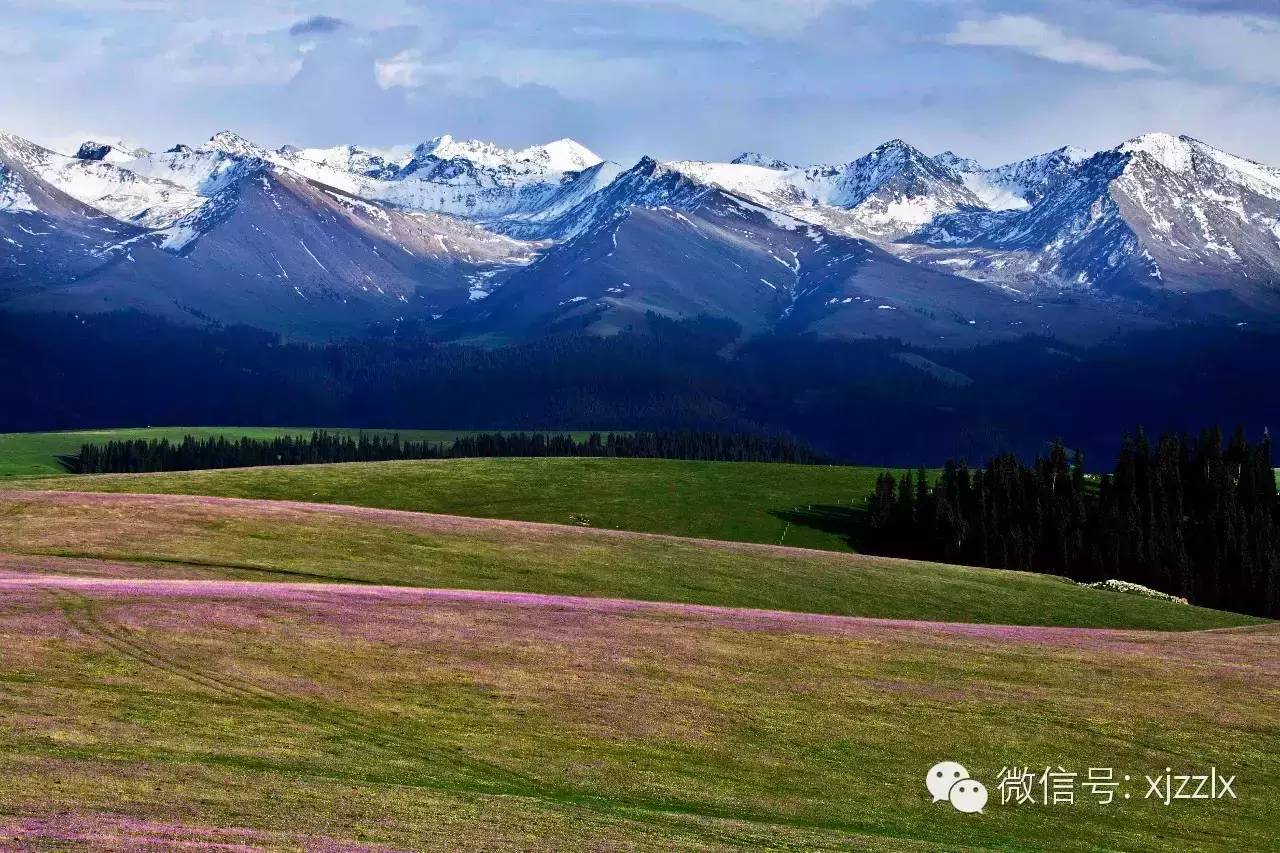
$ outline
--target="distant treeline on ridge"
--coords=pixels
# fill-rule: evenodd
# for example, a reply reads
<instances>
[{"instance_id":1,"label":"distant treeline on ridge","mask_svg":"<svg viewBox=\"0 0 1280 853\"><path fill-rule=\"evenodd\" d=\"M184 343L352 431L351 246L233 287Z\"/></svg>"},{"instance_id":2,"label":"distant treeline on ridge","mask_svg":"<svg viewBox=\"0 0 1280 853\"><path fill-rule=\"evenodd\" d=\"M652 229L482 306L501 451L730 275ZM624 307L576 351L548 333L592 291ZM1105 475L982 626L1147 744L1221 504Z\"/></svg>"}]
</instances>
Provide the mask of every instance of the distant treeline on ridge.
<instances>
[{"instance_id":1,"label":"distant treeline on ridge","mask_svg":"<svg viewBox=\"0 0 1280 853\"><path fill-rule=\"evenodd\" d=\"M1240 428L1225 445L1220 429L1208 429L1195 439L1181 434L1166 434L1153 444L1140 432L1125 439L1113 471L1100 477L1086 476L1081 454L1071 456L1059 442L1029 467L1007 454L992 458L984 468L972 470L962 462L948 462L940 476L883 473L867 503L866 525L859 548L872 553L979 566L1057 574L1079 581L1119 580L1133 582L1189 600L1192 604L1280 618L1280 510L1269 435L1252 445Z\"/></svg>"},{"instance_id":2,"label":"distant treeline on ridge","mask_svg":"<svg viewBox=\"0 0 1280 853\"><path fill-rule=\"evenodd\" d=\"M310 435L283 435L268 439L185 436L180 442L158 439L114 440L101 444L85 443L76 455L61 458L66 469L74 473L137 473L238 467L476 457L608 457L819 464L828 461L803 444L777 437L685 431L592 434L580 441L570 434L518 433L489 433L461 436L450 442L402 440L398 434L362 433L355 436L318 430Z\"/></svg>"}]
</instances>

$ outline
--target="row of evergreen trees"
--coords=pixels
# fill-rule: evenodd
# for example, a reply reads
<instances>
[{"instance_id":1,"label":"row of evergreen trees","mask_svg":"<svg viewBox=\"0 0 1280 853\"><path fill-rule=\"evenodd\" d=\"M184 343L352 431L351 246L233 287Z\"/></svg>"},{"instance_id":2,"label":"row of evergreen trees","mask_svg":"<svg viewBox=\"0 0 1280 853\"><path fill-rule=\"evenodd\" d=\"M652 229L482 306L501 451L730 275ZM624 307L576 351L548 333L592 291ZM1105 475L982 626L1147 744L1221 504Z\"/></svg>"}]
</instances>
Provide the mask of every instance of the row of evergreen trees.
<instances>
[{"instance_id":1,"label":"row of evergreen trees","mask_svg":"<svg viewBox=\"0 0 1280 853\"><path fill-rule=\"evenodd\" d=\"M783 438L745 434L687 431L608 433L592 433L582 442L567 434L550 435L539 433L495 433L458 437L447 452L453 457L524 457L528 456L654 458L719 461L821 464L827 460L806 445Z\"/></svg>"},{"instance_id":2,"label":"row of evergreen trees","mask_svg":"<svg viewBox=\"0 0 1280 853\"><path fill-rule=\"evenodd\" d=\"M1113 472L1100 477L1086 476L1080 453L1070 456L1060 442L1028 468L1011 455L995 456L984 469L971 470L963 463L950 462L933 482L926 472L881 475L868 502L863 548L874 553L992 567L1053 573L1081 581L1117 579L1136 582L1204 606L1280 618L1280 511L1269 436L1251 445L1241 429L1225 445L1220 429L1209 429L1196 438L1168 433L1152 445L1141 431L1125 439Z\"/></svg>"},{"instance_id":3,"label":"row of evergreen trees","mask_svg":"<svg viewBox=\"0 0 1280 853\"><path fill-rule=\"evenodd\" d=\"M63 458L64 465L73 473L133 473L258 466L444 458L521 456L540 457L626 457L817 464L825 460L805 445L775 437L683 431L592 434L582 441L569 434L497 433L462 436L451 442L402 440L398 434L346 434L318 431L309 436L283 435L267 439L185 436L181 441L158 439L114 440L101 444L85 443L76 455Z\"/></svg>"}]
</instances>

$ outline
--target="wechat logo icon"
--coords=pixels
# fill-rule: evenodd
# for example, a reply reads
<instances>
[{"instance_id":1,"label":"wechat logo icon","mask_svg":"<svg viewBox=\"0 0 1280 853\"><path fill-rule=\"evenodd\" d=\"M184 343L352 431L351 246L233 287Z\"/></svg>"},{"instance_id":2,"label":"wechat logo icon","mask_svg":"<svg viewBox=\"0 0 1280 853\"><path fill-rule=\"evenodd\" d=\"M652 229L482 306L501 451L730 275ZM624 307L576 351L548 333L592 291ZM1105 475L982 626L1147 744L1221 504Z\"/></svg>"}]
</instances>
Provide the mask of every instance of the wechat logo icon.
<instances>
[{"instance_id":1,"label":"wechat logo icon","mask_svg":"<svg viewBox=\"0 0 1280 853\"><path fill-rule=\"evenodd\" d=\"M971 778L967 770L959 763L952 761L944 761L934 765L928 772L926 778L926 786L935 803L947 801L958 811L968 814L982 813L988 799L988 793L984 784Z\"/></svg>"}]
</instances>

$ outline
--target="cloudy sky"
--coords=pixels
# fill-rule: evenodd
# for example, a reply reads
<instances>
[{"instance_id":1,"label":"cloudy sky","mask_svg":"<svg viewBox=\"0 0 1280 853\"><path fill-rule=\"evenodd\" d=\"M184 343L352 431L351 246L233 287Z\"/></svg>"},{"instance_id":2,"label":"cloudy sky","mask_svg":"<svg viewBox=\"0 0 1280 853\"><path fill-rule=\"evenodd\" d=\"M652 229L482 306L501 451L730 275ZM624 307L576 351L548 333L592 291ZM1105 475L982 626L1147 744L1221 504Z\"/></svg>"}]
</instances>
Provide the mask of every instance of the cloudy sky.
<instances>
[{"instance_id":1,"label":"cloudy sky","mask_svg":"<svg viewBox=\"0 0 1280 853\"><path fill-rule=\"evenodd\" d=\"M85 137L118 137L153 148L200 141L226 127L264 144L401 146L445 132L520 146L570 135L611 159L628 162L646 153L662 158L724 159L748 149L801 163L847 161L889 138L901 137L932 153L949 148L994 164L1068 143L1100 149L1147 130L1182 132L1269 163L1280 164L1280 2L1276 0L1073 0L1061 2L990 0L290 0L6 0L0 34L0 127L62 148Z\"/></svg>"}]
</instances>

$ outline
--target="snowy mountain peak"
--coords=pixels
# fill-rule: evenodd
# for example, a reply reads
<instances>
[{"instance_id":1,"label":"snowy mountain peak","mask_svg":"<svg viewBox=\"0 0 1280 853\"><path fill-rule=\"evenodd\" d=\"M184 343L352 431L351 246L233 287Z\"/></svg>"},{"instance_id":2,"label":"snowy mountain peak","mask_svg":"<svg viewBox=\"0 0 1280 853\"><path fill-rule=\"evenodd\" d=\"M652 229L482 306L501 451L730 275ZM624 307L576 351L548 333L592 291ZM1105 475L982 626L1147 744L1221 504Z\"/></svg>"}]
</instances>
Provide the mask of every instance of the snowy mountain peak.
<instances>
[{"instance_id":1,"label":"snowy mountain peak","mask_svg":"<svg viewBox=\"0 0 1280 853\"><path fill-rule=\"evenodd\" d=\"M1171 137L1167 134L1151 134L1125 143L1117 150L1129 154L1135 164L1139 159L1157 163L1164 169L1177 175L1210 205L1229 204L1232 217L1263 225L1270 230L1269 241L1280 249L1280 212L1263 212L1250 209L1255 202L1245 197L1254 196L1273 202L1280 202L1280 169L1229 153L1188 136Z\"/></svg>"},{"instance_id":2,"label":"snowy mountain peak","mask_svg":"<svg viewBox=\"0 0 1280 853\"><path fill-rule=\"evenodd\" d=\"M1074 145L1066 145L1050 153L1060 157L1065 160L1076 163L1081 163L1090 157L1091 153L1085 149Z\"/></svg>"},{"instance_id":3,"label":"snowy mountain peak","mask_svg":"<svg viewBox=\"0 0 1280 853\"><path fill-rule=\"evenodd\" d=\"M1184 173L1191 169L1192 163L1193 146L1200 143L1188 136L1176 136L1163 132L1154 132L1135 137L1119 146L1120 151L1128 153L1142 153L1151 157L1167 169L1176 173Z\"/></svg>"},{"instance_id":4,"label":"snowy mountain peak","mask_svg":"<svg viewBox=\"0 0 1280 853\"><path fill-rule=\"evenodd\" d=\"M430 158L446 161L453 160L464 160L479 168L488 169L506 169L517 172L540 170L551 172L577 172L603 162L602 158L572 139L565 138L541 145L518 150L503 148L493 143L475 140L460 141L445 133L420 145L414 151L414 160L420 163Z\"/></svg>"},{"instance_id":5,"label":"snowy mountain peak","mask_svg":"<svg viewBox=\"0 0 1280 853\"><path fill-rule=\"evenodd\" d=\"M203 150L216 151L237 157L249 157L265 159L268 152L248 140L229 130L225 130L217 133L203 146Z\"/></svg>"},{"instance_id":6,"label":"snowy mountain peak","mask_svg":"<svg viewBox=\"0 0 1280 853\"><path fill-rule=\"evenodd\" d=\"M1238 188L1229 190L1233 195L1240 188L1273 200L1280 200L1280 170L1227 152L1186 135L1176 136L1165 133L1151 133L1125 142L1116 150L1131 157L1141 156L1188 181L1199 191L1221 194L1224 186Z\"/></svg>"},{"instance_id":7,"label":"snowy mountain peak","mask_svg":"<svg viewBox=\"0 0 1280 853\"><path fill-rule=\"evenodd\" d=\"M788 171L797 167L781 159L769 158L760 153L747 151L730 161L732 165L744 165L761 167L777 171Z\"/></svg>"},{"instance_id":8,"label":"snowy mountain peak","mask_svg":"<svg viewBox=\"0 0 1280 853\"><path fill-rule=\"evenodd\" d=\"M662 164L654 158L648 155L643 155L637 163L630 169L626 172L648 175L652 175L662 170L679 171L674 168L675 164Z\"/></svg>"},{"instance_id":9,"label":"snowy mountain peak","mask_svg":"<svg viewBox=\"0 0 1280 853\"><path fill-rule=\"evenodd\" d=\"M863 192L869 193L886 184L893 183L904 194L913 196L929 193L929 185L938 183L959 184L959 177L956 172L924 154L920 150L900 139L894 139L882 144L872 151L844 167L845 182L851 188L855 186ZM855 205L861 199L855 199L850 202Z\"/></svg>"},{"instance_id":10,"label":"snowy mountain peak","mask_svg":"<svg viewBox=\"0 0 1280 853\"><path fill-rule=\"evenodd\" d=\"M1089 155L1085 150L1070 145L1058 149L991 169L958 169L965 184L990 210L1000 211L1025 209L1034 204L1063 179L1076 171Z\"/></svg>"},{"instance_id":11,"label":"snowy mountain peak","mask_svg":"<svg viewBox=\"0 0 1280 853\"><path fill-rule=\"evenodd\" d=\"M423 142L414 149L414 160L423 160L429 157L434 157L441 160L464 159L479 165L497 165L504 150L493 144L477 141L458 141L450 134L442 134Z\"/></svg>"},{"instance_id":12,"label":"snowy mountain peak","mask_svg":"<svg viewBox=\"0 0 1280 853\"><path fill-rule=\"evenodd\" d=\"M283 146L276 154L287 163L302 161L353 175L381 178L389 178L410 161L408 157L394 158L384 152L352 145L345 145L327 148L299 148L292 146Z\"/></svg>"},{"instance_id":13,"label":"snowy mountain peak","mask_svg":"<svg viewBox=\"0 0 1280 853\"><path fill-rule=\"evenodd\" d=\"M565 172L580 171L602 163L602 159L588 148L569 138L563 138L541 146L536 146L519 153L529 154L531 158L545 158L546 165L550 170Z\"/></svg>"},{"instance_id":14,"label":"snowy mountain peak","mask_svg":"<svg viewBox=\"0 0 1280 853\"><path fill-rule=\"evenodd\" d=\"M844 167L846 184L854 184L868 192L888 183L894 183L899 190L908 195L928 194L930 185L941 184L960 185L960 176L953 168L945 166L901 139L893 139L879 146L874 150Z\"/></svg>"},{"instance_id":15,"label":"snowy mountain peak","mask_svg":"<svg viewBox=\"0 0 1280 853\"><path fill-rule=\"evenodd\" d=\"M984 167L975 159L960 156L949 150L935 156L933 160L938 164L962 174L967 173L973 173L985 171Z\"/></svg>"},{"instance_id":16,"label":"snowy mountain peak","mask_svg":"<svg viewBox=\"0 0 1280 853\"><path fill-rule=\"evenodd\" d=\"M861 162L869 159L876 160L884 160L890 162L921 161L933 161L917 148L904 140L897 138L884 142L857 162Z\"/></svg>"},{"instance_id":17,"label":"snowy mountain peak","mask_svg":"<svg viewBox=\"0 0 1280 853\"><path fill-rule=\"evenodd\" d=\"M117 164L126 163L148 154L146 150L141 148L135 149L118 140L113 142L102 142L94 140L88 140L81 144L75 156L77 159L89 161L104 161Z\"/></svg>"}]
</instances>

